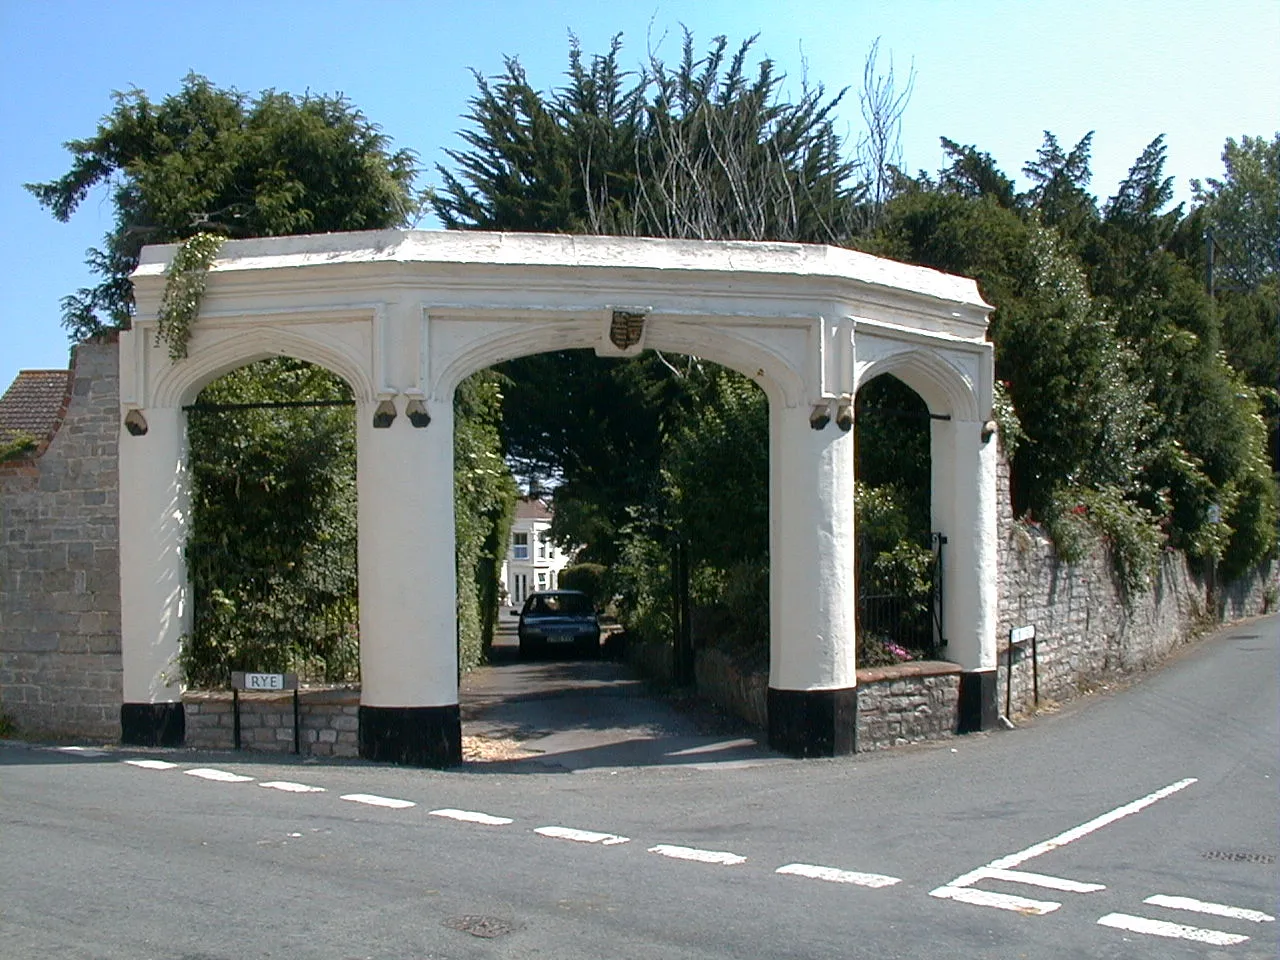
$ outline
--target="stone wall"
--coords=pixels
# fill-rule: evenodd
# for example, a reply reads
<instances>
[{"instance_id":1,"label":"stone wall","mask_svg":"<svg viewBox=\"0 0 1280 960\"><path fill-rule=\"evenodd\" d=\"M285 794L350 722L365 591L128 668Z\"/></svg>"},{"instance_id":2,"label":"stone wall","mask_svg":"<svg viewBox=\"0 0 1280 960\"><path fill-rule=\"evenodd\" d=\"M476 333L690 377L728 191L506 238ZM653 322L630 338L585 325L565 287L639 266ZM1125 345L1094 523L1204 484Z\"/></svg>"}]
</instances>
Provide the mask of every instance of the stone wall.
<instances>
[{"instance_id":1,"label":"stone wall","mask_svg":"<svg viewBox=\"0 0 1280 960\"><path fill-rule=\"evenodd\" d=\"M299 691L300 746L302 754L315 756L358 757L359 689L342 688ZM248 692L240 694L241 749L259 752L286 753L294 751L295 742L292 692L277 693ZM183 696L186 730L186 747L229 750L234 748L233 694L229 691L188 691Z\"/></svg>"},{"instance_id":2,"label":"stone wall","mask_svg":"<svg viewBox=\"0 0 1280 960\"><path fill-rule=\"evenodd\" d=\"M875 668L863 668L858 671L858 717L857 752L868 752L918 742L943 739L955 735L958 726L960 669L957 665L938 661L923 661Z\"/></svg>"},{"instance_id":3,"label":"stone wall","mask_svg":"<svg viewBox=\"0 0 1280 960\"><path fill-rule=\"evenodd\" d=\"M112 337L77 346L72 361L73 376L62 422L40 455L0 465L0 712L9 715L24 733L55 733L115 739L119 734L121 697L117 444L119 416L117 344Z\"/></svg>"},{"instance_id":4,"label":"stone wall","mask_svg":"<svg viewBox=\"0 0 1280 960\"><path fill-rule=\"evenodd\" d=\"M743 671L729 655L719 650L703 648L697 651L695 657L695 679L698 693L732 715L740 718L760 729L767 729L767 703L768 671Z\"/></svg>"},{"instance_id":5,"label":"stone wall","mask_svg":"<svg viewBox=\"0 0 1280 960\"><path fill-rule=\"evenodd\" d=\"M1127 598L1115 579L1110 553L1100 547L1074 565L1060 561L1051 542L1036 525L1014 520L1009 500L1007 463L1001 465L999 491L999 538L998 691L1000 712L1016 715L1034 707L1034 682L1037 671L1041 701L1065 701L1103 682L1154 667L1174 649L1220 621L1259 615L1273 609L1280 572L1272 563L1242 581L1211 590L1203 579L1193 574L1184 556L1169 550L1163 554L1150 591ZM1037 651L1033 662L1031 644L1018 644L1013 650L1013 686L1008 688L1008 639L1013 626L1035 626Z\"/></svg>"},{"instance_id":6,"label":"stone wall","mask_svg":"<svg viewBox=\"0 0 1280 960\"><path fill-rule=\"evenodd\" d=\"M915 742L942 739L954 735L958 725L960 667L951 663L928 661L858 670L857 751L867 752ZM697 652L695 670L698 693L731 714L761 729L767 728L767 670L741 671L730 656L716 649L702 649Z\"/></svg>"}]
</instances>

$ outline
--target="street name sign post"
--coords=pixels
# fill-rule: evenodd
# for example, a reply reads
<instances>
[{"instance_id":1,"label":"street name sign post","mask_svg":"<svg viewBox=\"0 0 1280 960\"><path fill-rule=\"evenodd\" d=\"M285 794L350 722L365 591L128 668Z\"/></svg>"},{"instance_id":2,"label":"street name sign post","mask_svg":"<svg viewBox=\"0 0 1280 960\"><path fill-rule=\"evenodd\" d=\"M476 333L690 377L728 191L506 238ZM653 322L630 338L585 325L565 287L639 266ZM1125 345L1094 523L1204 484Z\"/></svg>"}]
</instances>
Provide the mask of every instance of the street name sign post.
<instances>
[{"instance_id":1,"label":"street name sign post","mask_svg":"<svg viewBox=\"0 0 1280 960\"><path fill-rule=\"evenodd\" d=\"M1011 709L1011 695L1013 675L1014 648L1030 642L1032 654L1033 694L1035 706L1039 704L1038 679L1038 652L1036 640L1036 629L1034 625L1024 625L1011 628L1006 649L1006 703L1005 718L1008 719Z\"/></svg>"},{"instance_id":2,"label":"street name sign post","mask_svg":"<svg viewBox=\"0 0 1280 960\"><path fill-rule=\"evenodd\" d=\"M233 733L234 747L237 751L242 749L239 694L241 690L263 692L292 690L293 709L294 753L300 755L300 711L298 678L296 673L286 673L282 674L239 671L233 671L231 675L231 684L233 696Z\"/></svg>"}]
</instances>

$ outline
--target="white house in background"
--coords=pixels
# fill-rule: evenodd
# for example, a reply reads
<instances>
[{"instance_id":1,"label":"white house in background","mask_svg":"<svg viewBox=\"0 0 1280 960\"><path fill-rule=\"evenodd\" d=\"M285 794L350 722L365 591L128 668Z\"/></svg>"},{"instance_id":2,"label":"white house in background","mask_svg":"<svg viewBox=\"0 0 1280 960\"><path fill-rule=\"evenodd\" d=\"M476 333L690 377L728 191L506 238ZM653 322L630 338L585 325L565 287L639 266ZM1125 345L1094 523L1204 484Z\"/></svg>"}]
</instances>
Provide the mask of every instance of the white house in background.
<instances>
[{"instance_id":1,"label":"white house in background","mask_svg":"<svg viewBox=\"0 0 1280 960\"><path fill-rule=\"evenodd\" d=\"M557 589L560 572L571 563L572 557L558 548L551 540L550 534L553 512L539 496L529 496L520 499L517 503L506 559L503 564L501 578L506 591L506 602L513 606L520 606L531 592Z\"/></svg>"}]
</instances>

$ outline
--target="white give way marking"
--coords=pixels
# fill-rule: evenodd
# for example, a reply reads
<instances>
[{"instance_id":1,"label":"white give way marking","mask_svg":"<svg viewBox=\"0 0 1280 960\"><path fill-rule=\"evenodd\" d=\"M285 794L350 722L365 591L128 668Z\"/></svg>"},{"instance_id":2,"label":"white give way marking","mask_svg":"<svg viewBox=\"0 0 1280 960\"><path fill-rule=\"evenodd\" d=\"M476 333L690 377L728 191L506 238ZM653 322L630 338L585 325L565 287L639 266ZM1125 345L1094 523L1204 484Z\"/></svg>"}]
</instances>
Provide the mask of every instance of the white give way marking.
<instances>
[{"instance_id":1,"label":"white give way marking","mask_svg":"<svg viewBox=\"0 0 1280 960\"><path fill-rule=\"evenodd\" d=\"M995 879L1018 882L1065 892L1088 893L1105 889L1105 885L1018 871L1014 869L1027 861L1060 848L1123 818L1130 816L1197 782L1196 778L1186 778L1114 809L1055 836L969 872L930 892L930 896L1032 915L1042 915L1055 911L1061 906L1060 902L1039 900L970 888L983 879Z\"/></svg>"}]
</instances>

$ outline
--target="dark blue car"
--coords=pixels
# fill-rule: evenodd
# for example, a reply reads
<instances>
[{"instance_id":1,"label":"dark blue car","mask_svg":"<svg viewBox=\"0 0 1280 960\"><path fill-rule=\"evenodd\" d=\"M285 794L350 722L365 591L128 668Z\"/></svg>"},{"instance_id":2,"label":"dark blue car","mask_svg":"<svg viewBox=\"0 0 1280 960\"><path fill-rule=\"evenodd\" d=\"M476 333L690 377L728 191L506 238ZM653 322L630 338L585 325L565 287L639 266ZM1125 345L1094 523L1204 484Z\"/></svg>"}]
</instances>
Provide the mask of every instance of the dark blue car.
<instances>
[{"instance_id":1,"label":"dark blue car","mask_svg":"<svg viewBox=\"0 0 1280 960\"><path fill-rule=\"evenodd\" d=\"M527 598L521 611L518 628L519 650L522 659L560 652L572 652L581 656L594 658L600 655L600 627L596 611L589 597L580 591L561 590L533 593Z\"/></svg>"}]
</instances>

